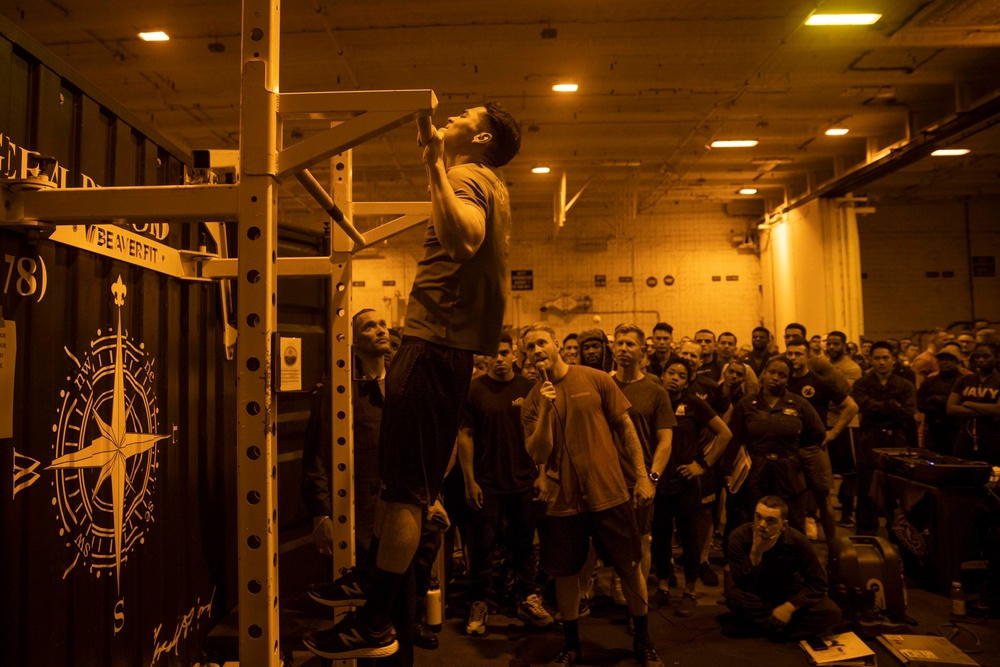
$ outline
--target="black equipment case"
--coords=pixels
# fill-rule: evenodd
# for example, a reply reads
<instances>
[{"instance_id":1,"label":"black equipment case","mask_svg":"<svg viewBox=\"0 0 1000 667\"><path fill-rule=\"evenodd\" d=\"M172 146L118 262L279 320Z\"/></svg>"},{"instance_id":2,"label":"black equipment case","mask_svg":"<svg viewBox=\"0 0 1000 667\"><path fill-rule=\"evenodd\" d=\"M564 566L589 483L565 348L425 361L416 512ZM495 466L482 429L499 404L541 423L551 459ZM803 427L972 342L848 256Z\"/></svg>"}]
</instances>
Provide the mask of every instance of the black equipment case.
<instances>
[{"instance_id":1,"label":"black equipment case","mask_svg":"<svg viewBox=\"0 0 1000 667\"><path fill-rule=\"evenodd\" d=\"M856 535L838 538L834 541L829 558L829 570L831 597L841 606L846 620L862 631L867 627L874 631L882 632L890 630L893 624L900 624L906 621L906 595L901 556L895 546L883 538L872 536Z\"/></svg>"}]
</instances>

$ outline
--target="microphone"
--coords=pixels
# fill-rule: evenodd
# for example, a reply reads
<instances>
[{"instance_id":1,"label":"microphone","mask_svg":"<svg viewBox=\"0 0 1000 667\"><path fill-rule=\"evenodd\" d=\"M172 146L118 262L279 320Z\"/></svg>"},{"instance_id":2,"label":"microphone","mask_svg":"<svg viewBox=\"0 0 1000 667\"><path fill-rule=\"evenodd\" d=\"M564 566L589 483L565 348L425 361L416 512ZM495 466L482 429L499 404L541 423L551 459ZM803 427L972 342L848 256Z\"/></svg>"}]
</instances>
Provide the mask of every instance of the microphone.
<instances>
[{"instance_id":1,"label":"microphone","mask_svg":"<svg viewBox=\"0 0 1000 667\"><path fill-rule=\"evenodd\" d=\"M547 369L544 361L540 361L535 364L536 371L537 369L542 377L544 381L550 381L547 373Z\"/></svg>"}]
</instances>

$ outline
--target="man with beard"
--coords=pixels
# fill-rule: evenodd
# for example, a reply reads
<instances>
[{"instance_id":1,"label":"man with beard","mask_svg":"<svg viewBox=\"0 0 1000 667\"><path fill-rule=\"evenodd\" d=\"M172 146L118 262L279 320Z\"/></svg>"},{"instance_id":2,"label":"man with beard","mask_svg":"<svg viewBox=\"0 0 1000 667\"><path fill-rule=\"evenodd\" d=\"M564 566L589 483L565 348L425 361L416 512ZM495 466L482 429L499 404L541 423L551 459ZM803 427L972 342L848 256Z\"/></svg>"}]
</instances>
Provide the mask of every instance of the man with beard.
<instances>
[{"instance_id":1,"label":"man with beard","mask_svg":"<svg viewBox=\"0 0 1000 667\"><path fill-rule=\"evenodd\" d=\"M609 373L613 367L613 358L606 334L599 328L582 331L578 337L578 341L580 349L580 364Z\"/></svg>"},{"instance_id":2,"label":"man with beard","mask_svg":"<svg viewBox=\"0 0 1000 667\"><path fill-rule=\"evenodd\" d=\"M648 632L647 585L640 572L641 546L634 513L619 458L619 448L624 450L636 482L632 502L640 506L651 502L655 491L646 467L641 444L628 412L630 404L612 379L605 372L582 365L568 366L558 354L554 332L545 324L535 324L526 336L528 360L544 369L544 381L531 391L521 411L528 449L537 464L545 466L548 483L547 517L540 538L543 569L556 579L556 595L563 622L565 645L548 665L569 667L581 659L579 624L580 583L578 576L587 559L591 541L604 562L612 565L622 580L623 591L636 630L633 647L637 661L645 667L662 667Z\"/></svg>"}]
</instances>

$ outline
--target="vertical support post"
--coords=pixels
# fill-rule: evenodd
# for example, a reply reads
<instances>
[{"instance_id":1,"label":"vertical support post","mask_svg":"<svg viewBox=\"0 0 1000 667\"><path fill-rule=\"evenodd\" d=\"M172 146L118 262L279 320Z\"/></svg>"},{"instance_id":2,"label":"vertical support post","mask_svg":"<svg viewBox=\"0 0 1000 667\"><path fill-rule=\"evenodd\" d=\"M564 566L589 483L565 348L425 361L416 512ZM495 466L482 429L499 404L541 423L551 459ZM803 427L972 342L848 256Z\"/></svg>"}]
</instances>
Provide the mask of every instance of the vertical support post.
<instances>
[{"instance_id":1,"label":"vertical support post","mask_svg":"<svg viewBox=\"0 0 1000 667\"><path fill-rule=\"evenodd\" d=\"M280 0L243 0L240 176L238 230L237 320L238 324L237 367L237 482L239 626L239 657L241 664L272 667L280 666L278 606L278 559L276 406L272 383L272 351L276 320L277 160L280 138L277 109Z\"/></svg>"},{"instance_id":2,"label":"vertical support post","mask_svg":"<svg viewBox=\"0 0 1000 667\"><path fill-rule=\"evenodd\" d=\"M334 225L331 232L332 240L330 294L330 329L332 333L333 429L332 475L334 492L332 517L337 545L333 555L334 576L338 576L355 563L354 496L353 473L354 450L352 396L352 376L353 360L351 356L352 333L351 328L351 261L350 256L351 240L343 230ZM351 151L332 157L331 165L334 199L349 218L353 220L353 204L351 200L352 160Z\"/></svg>"},{"instance_id":3,"label":"vertical support post","mask_svg":"<svg viewBox=\"0 0 1000 667\"><path fill-rule=\"evenodd\" d=\"M352 336L352 290L351 239L339 226L333 225L331 232L330 319L329 328L332 334L332 427L334 431L332 439L332 518L336 543L333 555L334 577L338 576L355 564L355 525L353 408L353 377L354 361L351 354ZM334 156L331 160L333 199L350 220L354 219L352 195L352 152L348 151ZM354 660L337 661L338 667L357 664Z\"/></svg>"}]
</instances>

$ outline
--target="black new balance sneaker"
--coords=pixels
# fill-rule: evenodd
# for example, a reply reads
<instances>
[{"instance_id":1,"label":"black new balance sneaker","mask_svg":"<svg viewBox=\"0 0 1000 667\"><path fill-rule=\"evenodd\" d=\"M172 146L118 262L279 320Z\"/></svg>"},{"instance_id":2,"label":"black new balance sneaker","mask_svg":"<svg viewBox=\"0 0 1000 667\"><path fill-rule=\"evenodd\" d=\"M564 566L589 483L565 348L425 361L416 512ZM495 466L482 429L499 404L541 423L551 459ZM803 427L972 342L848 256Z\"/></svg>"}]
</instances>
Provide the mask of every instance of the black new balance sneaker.
<instances>
[{"instance_id":1,"label":"black new balance sneaker","mask_svg":"<svg viewBox=\"0 0 1000 667\"><path fill-rule=\"evenodd\" d=\"M352 606L362 606L366 600L366 596L360 584L360 580L356 569L352 567L344 575L329 583L318 583L310 584L308 588L309 597L320 604L331 607Z\"/></svg>"},{"instance_id":2,"label":"black new balance sneaker","mask_svg":"<svg viewBox=\"0 0 1000 667\"><path fill-rule=\"evenodd\" d=\"M378 658L391 656L397 652L398 644L392 624L379 631L371 631L353 612L346 615L344 619L328 629L308 632L303 636L303 643L312 652L321 657L333 660L357 658Z\"/></svg>"}]
</instances>

